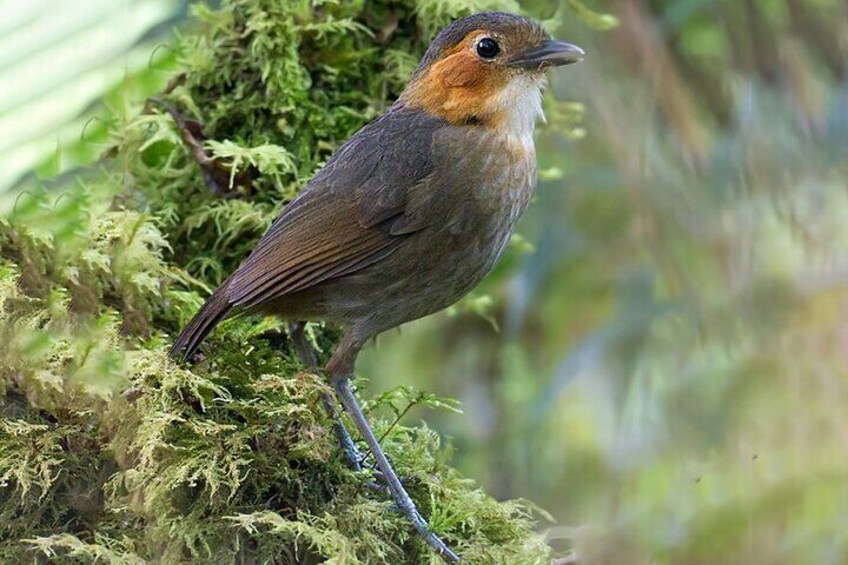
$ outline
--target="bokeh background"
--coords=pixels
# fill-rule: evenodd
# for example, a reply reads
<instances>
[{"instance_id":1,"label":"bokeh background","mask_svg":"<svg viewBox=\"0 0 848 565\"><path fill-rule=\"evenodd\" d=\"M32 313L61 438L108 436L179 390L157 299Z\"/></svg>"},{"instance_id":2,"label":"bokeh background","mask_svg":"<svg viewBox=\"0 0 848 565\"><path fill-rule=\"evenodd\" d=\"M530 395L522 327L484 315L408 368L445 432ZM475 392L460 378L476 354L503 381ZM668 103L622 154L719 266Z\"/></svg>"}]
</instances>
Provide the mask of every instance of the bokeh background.
<instances>
[{"instance_id":1,"label":"bokeh background","mask_svg":"<svg viewBox=\"0 0 848 565\"><path fill-rule=\"evenodd\" d=\"M552 544L575 548L581 563L640 563L839 564L848 562L848 52L848 3L844 0L615 0L578 3L534 0L519 6L542 20L557 36L585 47L586 62L552 73L546 124L538 133L540 180L536 202L520 225L520 234L495 272L459 307L384 335L363 357L358 369L373 394L403 383L462 400L463 414L413 409L403 417L409 424L425 419L455 446L454 463L500 498L525 497L547 509L557 521L546 530ZM0 4L0 202L8 208L21 191L35 184L60 185L107 147L104 112L133 105L162 89L176 63L167 39L188 15L187 3L175 0L2 0Z\"/></svg>"}]
</instances>

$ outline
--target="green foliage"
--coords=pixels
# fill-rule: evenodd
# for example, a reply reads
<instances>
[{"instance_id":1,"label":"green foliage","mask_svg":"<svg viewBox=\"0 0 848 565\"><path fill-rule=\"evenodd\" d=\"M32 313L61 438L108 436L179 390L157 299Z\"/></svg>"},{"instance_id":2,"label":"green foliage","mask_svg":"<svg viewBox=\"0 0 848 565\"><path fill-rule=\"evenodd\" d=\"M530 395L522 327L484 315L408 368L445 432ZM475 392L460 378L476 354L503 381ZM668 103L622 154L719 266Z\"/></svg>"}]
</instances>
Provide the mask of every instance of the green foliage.
<instances>
[{"instance_id":1,"label":"green foliage","mask_svg":"<svg viewBox=\"0 0 848 565\"><path fill-rule=\"evenodd\" d=\"M230 562L422 563L436 561L382 494L370 489L371 473L353 474L341 461L321 405L325 384L298 365L277 320L235 319L209 337L211 355L194 367L179 367L165 357L170 339L202 303L203 297L250 249L282 203L292 198L342 141L385 108L399 90L433 31L449 17L494 5L486 2L379 1L370 2L230 0L217 9L197 5L195 29L178 37L174 50L181 72L160 98L203 126L206 148L219 162L252 179L245 185L233 182L228 199L210 193L167 112L125 103L127 114L111 117L112 157L57 195L37 190L20 196L12 212L0 219L0 417L0 562L30 561L131 563ZM532 530L544 513L524 501L497 502L451 468L437 434L425 426L401 427L395 421L415 405L455 409L454 402L402 387L368 403L387 451L433 528L472 563L548 563L552 552ZM331 328L310 326L310 337L326 352L338 337Z\"/></svg>"},{"instance_id":2,"label":"green foliage","mask_svg":"<svg viewBox=\"0 0 848 565\"><path fill-rule=\"evenodd\" d=\"M471 316L431 318L382 339L380 350L363 355L361 368L378 386L397 382L430 387L463 400L468 409L463 417L440 413L428 418L456 438L458 466L503 496L531 493L565 525L548 532L553 543L573 548L576 563L699 565L848 563L848 541L842 525L848 516L846 385L848 194L848 90L846 86L845 3L831 0L653 0L610 3L621 23L612 33L574 38L588 53L585 63L552 76L555 89L584 103L591 127L579 144L565 141L570 123L552 123L539 138L540 187L522 229L537 247L511 270L500 270L485 283L503 330L500 336Z\"/></svg>"},{"instance_id":3,"label":"green foliage","mask_svg":"<svg viewBox=\"0 0 848 565\"><path fill-rule=\"evenodd\" d=\"M567 3L581 20L594 29L603 30L609 30L619 25L618 19L614 15L606 13L600 13L587 7L583 1L579 0L567 0Z\"/></svg>"},{"instance_id":4,"label":"green foliage","mask_svg":"<svg viewBox=\"0 0 848 565\"><path fill-rule=\"evenodd\" d=\"M108 137L109 119L90 119L93 114L89 109L96 102L109 106L119 105L127 98L148 96L161 88L162 73L174 68L174 53L155 48L171 22L184 11L185 0L84 0L70 3L63 0L46 0L40 3L18 2L4 6L2 29L3 44L0 48L0 83L8 85L0 102L0 201L20 181L26 183L31 169L43 179L95 160Z\"/></svg>"}]
</instances>

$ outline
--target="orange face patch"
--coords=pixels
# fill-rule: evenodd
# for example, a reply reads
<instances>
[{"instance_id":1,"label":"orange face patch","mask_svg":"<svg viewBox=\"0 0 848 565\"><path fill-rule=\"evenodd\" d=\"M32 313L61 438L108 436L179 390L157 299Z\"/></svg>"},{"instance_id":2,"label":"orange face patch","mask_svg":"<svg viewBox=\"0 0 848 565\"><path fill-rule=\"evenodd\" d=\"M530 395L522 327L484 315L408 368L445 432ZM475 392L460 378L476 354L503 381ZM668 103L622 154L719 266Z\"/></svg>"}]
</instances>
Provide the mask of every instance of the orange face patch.
<instances>
[{"instance_id":1,"label":"orange face patch","mask_svg":"<svg viewBox=\"0 0 848 565\"><path fill-rule=\"evenodd\" d=\"M435 63L431 69L432 78L448 87L472 87L486 82L487 65L481 61L469 50L463 49Z\"/></svg>"},{"instance_id":2,"label":"orange face patch","mask_svg":"<svg viewBox=\"0 0 848 565\"><path fill-rule=\"evenodd\" d=\"M402 95L402 100L409 106L420 108L433 115L441 117L452 123L464 123L470 120L486 121L498 109L494 101L496 96L508 83L510 77L508 71L494 63L481 61L472 50L472 44L475 38L485 33L479 30L471 33L452 50L431 66L425 73L410 84Z\"/></svg>"}]
</instances>

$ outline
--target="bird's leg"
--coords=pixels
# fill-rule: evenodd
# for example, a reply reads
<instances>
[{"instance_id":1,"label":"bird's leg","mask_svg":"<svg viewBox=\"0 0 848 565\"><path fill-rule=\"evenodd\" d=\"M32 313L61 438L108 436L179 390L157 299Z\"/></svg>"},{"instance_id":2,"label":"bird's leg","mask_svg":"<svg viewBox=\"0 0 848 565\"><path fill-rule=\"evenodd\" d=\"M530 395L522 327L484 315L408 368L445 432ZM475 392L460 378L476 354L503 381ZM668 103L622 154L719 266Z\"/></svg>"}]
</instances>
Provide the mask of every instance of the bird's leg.
<instances>
[{"instance_id":1,"label":"bird's leg","mask_svg":"<svg viewBox=\"0 0 848 565\"><path fill-rule=\"evenodd\" d=\"M419 535L448 563L455 563L459 561L459 557L437 536L431 531L397 476L382 450L376 437L370 427L355 397L348 377L339 377L333 376L332 385L346 410L353 420L362 436L375 458L382 475L382 479L386 482L392 497L398 509L405 514Z\"/></svg>"},{"instance_id":2,"label":"bird's leg","mask_svg":"<svg viewBox=\"0 0 848 565\"><path fill-rule=\"evenodd\" d=\"M325 408L333 422L333 428L347 464L356 472L361 470L360 456L352 439L341 417L336 408L336 401L331 393L324 393L324 402ZM308 368L313 370L318 368L318 358L317 353L308 340L304 331L305 324L301 322L287 324L289 335L293 347L301 362Z\"/></svg>"},{"instance_id":3,"label":"bird's leg","mask_svg":"<svg viewBox=\"0 0 848 565\"><path fill-rule=\"evenodd\" d=\"M296 322L287 324L289 338L297 356L303 365L312 370L317 369L318 365L318 354L309 342L305 333L305 322Z\"/></svg>"},{"instance_id":4,"label":"bird's leg","mask_svg":"<svg viewBox=\"0 0 848 565\"><path fill-rule=\"evenodd\" d=\"M355 359L361 345L347 334L328 362L326 369L332 385L344 408L353 421L375 459L383 480L387 486L398 510L406 516L418 534L448 563L455 563L459 561L459 557L436 535L429 528L389 462L356 399L350 384Z\"/></svg>"}]
</instances>

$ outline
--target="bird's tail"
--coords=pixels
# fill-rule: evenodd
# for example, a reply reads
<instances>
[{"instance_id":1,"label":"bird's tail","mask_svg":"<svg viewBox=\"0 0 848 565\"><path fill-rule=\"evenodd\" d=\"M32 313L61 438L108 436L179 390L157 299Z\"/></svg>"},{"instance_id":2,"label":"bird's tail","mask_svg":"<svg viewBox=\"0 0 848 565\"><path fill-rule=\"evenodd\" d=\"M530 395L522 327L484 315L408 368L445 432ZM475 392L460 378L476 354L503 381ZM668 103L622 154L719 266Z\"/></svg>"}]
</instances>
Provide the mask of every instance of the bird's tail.
<instances>
[{"instance_id":1,"label":"bird's tail","mask_svg":"<svg viewBox=\"0 0 848 565\"><path fill-rule=\"evenodd\" d=\"M171 358L184 360L189 358L205 338L223 318L227 315L231 308L226 292L226 284L222 284L203 305L198 312L177 337L169 352Z\"/></svg>"}]
</instances>

